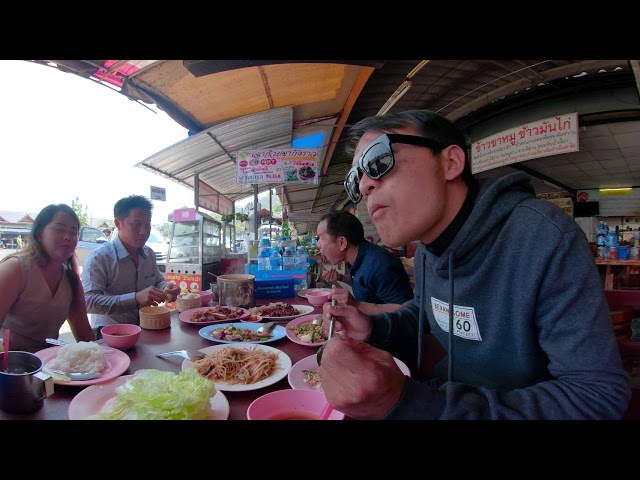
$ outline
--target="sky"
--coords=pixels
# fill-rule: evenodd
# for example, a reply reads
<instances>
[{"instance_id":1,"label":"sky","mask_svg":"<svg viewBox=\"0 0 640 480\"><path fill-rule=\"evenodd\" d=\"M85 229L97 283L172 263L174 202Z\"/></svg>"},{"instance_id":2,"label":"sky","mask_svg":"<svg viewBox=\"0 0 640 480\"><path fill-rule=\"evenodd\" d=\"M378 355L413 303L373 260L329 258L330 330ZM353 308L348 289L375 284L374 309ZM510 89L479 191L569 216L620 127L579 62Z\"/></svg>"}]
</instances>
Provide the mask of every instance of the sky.
<instances>
[{"instance_id":1,"label":"sky","mask_svg":"<svg viewBox=\"0 0 640 480\"><path fill-rule=\"evenodd\" d=\"M151 186L166 188L166 201L154 200L152 224L163 224L174 209L194 206L194 191L134 165L188 137L187 131L159 109L152 111L111 89L92 81L48 67L22 60L0 60L0 211L36 213L50 203L65 203L69 205L76 199L87 211L89 219L113 219L113 206L117 200L134 193L150 197Z\"/></svg>"}]
</instances>

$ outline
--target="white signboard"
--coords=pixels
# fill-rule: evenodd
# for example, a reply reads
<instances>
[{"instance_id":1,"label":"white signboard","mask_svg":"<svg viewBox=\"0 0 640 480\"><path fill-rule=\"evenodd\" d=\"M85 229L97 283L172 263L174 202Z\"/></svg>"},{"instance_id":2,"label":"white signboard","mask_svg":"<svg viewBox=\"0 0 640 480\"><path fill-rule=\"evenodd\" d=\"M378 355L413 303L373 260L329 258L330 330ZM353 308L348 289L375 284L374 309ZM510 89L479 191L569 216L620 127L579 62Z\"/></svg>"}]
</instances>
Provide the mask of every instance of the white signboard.
<instances>
[{"instance_id":1,"label":"white signboard","mask_svg":"<svg viewBox=\"0 0 640 480\"><path fill-rule=\"evenodd\" d=\"M157 200L166 201L166 189L161 187L150 186L150 199L153 200Z\"/></svg>"},{"instance_id":2,"label":"white signboard","mask_svg":"<svg viewBox=\"0 0 640 480\"><path fill-rule=\"evenodd\" d=\"M299 182L314 184L318 184L319 170L319 157L320 149L292 148L290 149L274 149L239 151L236 157L236 184L245 184L278 183Z\"/></svg>"},{"instance_id":3,"label":"white signboard","mask_svg":"<svg viewBox=\"0 0 640 480\"><path fill-rule=\"evenodd\" d=\"M551 117L506 130L477 141L472 144L471 155L472 173L477 173L510 164L541 157L571 152L579 150L578 137L578 112L569 114Z\"/></svg>"}]
</instances>

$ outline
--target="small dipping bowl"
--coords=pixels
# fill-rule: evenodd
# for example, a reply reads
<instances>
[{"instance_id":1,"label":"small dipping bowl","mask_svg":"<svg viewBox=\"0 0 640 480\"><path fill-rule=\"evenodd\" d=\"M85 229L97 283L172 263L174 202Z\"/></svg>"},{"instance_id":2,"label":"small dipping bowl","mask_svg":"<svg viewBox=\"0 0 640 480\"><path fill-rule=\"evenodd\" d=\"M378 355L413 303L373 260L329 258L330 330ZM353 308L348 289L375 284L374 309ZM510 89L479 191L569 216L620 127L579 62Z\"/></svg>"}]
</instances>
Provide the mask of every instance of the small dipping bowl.
<instances>
[{"instance_id":1,"label":"small dipping bowl","mask_svg":"<svg viewBox=\"0 0 640 480\"><path fill-rule=\"evenodd\" d=\"M318 290L316 291L310 291L306 293L306 297L310 304L316 306L320 306L329 301L329 292Z\"/></svg>"},{"instance_id":2,"label":"small dipping bowl","mask_svg":"<svg viewBox=\"0 0 640 480\"><path fill-rule=\"evenodd\" d=\"M210 290L207 290L203 291L194 291L191 293L195 293L199 295L200 295L201 303L202 306L208 306L209 302L210 302L213 296L213 292Z\"/></svg>"},{"instance_id":3,"label":"small dipping bowl","mask_svg":"<svg viewBox=\"0 0 640 480\"><path fill-rule=\"evenodd\" d=\"M318 420L320 415L327 403L326 397L322 391L299 389L287 389L268 393L258 398L251 403L247 410L247 418L250 420ZM333 409L327 420L343 420L345 416L343 413Z\"/></svg>"},{"instance_id":4,"label":"small dipping bowl","mask_svg":"<svg viewBox=\"0 0 640 480\"><path fill-rule=\"evenodd\" d=\"M141 327L133 324L111 324L102 328L100 332L103 339L108 346L121 350L129 349L136 345L139 339L141 331Z\"/></svg>"}]
</instances>

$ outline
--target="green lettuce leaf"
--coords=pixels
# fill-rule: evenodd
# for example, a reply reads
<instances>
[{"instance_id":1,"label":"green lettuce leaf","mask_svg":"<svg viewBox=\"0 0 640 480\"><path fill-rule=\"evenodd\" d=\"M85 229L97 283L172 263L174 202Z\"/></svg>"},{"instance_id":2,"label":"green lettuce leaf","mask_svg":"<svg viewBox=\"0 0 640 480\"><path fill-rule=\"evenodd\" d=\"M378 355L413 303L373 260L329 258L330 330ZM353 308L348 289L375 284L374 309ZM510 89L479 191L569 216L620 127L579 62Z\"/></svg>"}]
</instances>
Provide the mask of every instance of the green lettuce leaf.
<instances>
[{"instance_id":1,"label":"green lettuce leaf","mask_svg":"<svg viewBox=\"0 0 640 480\"><path fill-rule=\"evenodd\" d=\"M193 368L182 371L177 375L171 372L149 369L144 369L139 371L123 385L116 389L117 395L107 410L91 417L94 419L115 420L129 419L146 420L197 420L206 418L211 414L210 399L217 393L214 383L203 377Z\"/></svg>"}]
</instances>

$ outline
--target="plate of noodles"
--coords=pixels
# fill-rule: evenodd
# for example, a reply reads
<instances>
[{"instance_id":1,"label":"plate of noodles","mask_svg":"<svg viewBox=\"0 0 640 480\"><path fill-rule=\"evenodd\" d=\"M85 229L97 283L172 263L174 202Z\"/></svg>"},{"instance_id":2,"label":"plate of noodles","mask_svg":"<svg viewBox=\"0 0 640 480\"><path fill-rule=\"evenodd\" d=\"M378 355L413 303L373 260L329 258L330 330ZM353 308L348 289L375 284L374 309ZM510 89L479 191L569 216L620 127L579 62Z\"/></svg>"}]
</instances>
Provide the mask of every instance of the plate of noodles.
<instances>
[{"instance_id":1,"label":"plate of noodles","mask_svg":"<svg viewBox=\"0 0 640 480\"><path fill-rule=\"evenodd\" d=\"M292 366L292 362L289 356L280 350L263 344L238 343L233 345L223 344L200 349L200 351L208 355L204 359L194 362L185 359L182 364L182 370L189 368L195 368L204 376L213 382L219 391L248 391L263 388L271 385L286 377Z\"/></svg>"}]
</instances>

